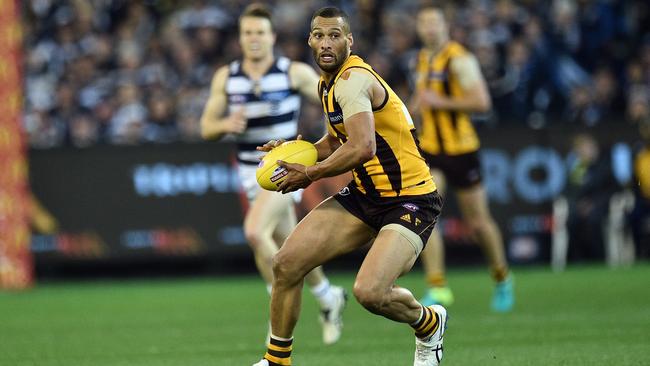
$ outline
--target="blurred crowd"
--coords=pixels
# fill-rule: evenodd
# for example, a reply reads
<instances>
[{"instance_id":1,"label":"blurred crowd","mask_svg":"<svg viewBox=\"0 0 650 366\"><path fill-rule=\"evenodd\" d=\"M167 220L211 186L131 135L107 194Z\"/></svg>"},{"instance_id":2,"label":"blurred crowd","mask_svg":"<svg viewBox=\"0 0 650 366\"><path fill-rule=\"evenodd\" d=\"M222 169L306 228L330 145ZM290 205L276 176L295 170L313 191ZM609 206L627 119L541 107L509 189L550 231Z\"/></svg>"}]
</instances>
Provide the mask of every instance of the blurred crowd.
<instances>
[{"instance_id":1,"label":"blurred crowd","mask_svg":"<svg viewBox=\"0 0 650 366\"><path fill-rule=\"evenodd\" d=\"M85 147L100 143L123 144L158 143L199 140L199 118L208 93L212 75L216 68L240 57L236 19L249 1L97 0L29 0L23 2L25 95L24 125L31 147L44 148L60 146ZM494 111L478 120L494 128L517 123L539 129L549 124L568 123L589 127L605 123L634 123L650 118L650 4L644 0L468 0L440 2L451 24L452 37L469 47L477 56L489 85L495 106ZM424 1L401 1L373 0L339 1L309 0L305 1L271 0L278 36L276 53L308 62L311 58L306 42L309 19L313 10L328 4L340 6L350 14L355 40L354 52L364 57L404 97L409 95L409 72L418 44L413 17ZM317 107L306 110L307 129L322 129Z\"/></svg>"}]
</instances>

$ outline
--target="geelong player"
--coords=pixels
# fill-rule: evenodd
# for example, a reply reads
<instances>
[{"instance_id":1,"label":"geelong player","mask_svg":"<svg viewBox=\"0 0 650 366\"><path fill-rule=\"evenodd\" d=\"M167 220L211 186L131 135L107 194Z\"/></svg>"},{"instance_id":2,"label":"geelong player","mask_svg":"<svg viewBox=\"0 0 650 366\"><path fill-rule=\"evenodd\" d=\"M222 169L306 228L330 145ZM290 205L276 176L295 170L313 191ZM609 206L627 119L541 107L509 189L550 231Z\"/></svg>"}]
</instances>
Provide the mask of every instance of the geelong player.
<instances>
[{"instance_id":1,"label":"geelong player","mask_svg":"<svg viewBox=\"0 0 650 366\"><path fill-rule=\"evenodd\" d=\"M353 181L334 196L327 199L308 214L296 227L274 258L273 267L274 278L271 305L272 336L266 355L256 366L291 365L293 334L300 312L302 280L312 269L336 257L359 248L371 242L371 246L359 269L354 286L354 294L361 305L371 312L397 322L408 324L414 329L416 342L415 366L437 366L442 358L442 345L447 316L444 307L437 305L426 307L420 304L408 290L395 285L396 279L410 270L431 233L441 208L441 200L423 157L419 153L412 120L404 104L380 76L360 58L351 54L353 39L347 15L338 8L322 8L312 17L309 41L316 62L321 70L320 95L326 118L328 133L316 143L319 163L310 167L280 162L289 172L279 189L285 194L308 186L315 180L353 171ZM269 151L278 144L270 142L262 148Z\"/></svg>"},{"instance_id":2,"label":"geelong player","mask_svg":"<svg viewBox=\"0 0 650 366\"><path fill-rule=\"evenodd\" d=\"M259 158L264 154L255 148L271 139L292 139L296 137L298 119L302 96L314 101L319 101L317 92L318 76L310 66L281 57L276 59L273 54L275 39L270 12L258 3L247 7L239 19L240 42L244 58L217 70L213 78L210 95L201 118L202 135L206 139L215 139L230 133L236 135L238 144L238 169L243 188L250 203L250 207L246 214L244 225L245 235L253 251L257 267L271 293L273 280L272 258L296 223L293 198L300 197L261 190L256 181L255 173ZM324 344L333 344L340 338L342 325L342 312L345 305L345 294L342 288L331 285L319 266L306 275L307 283L320 304Z\"/></svg>"},{"instance_id":3,"label":"geelong player","mask_svg":"<svg viewBox=\"0 0 650 366\"><path fill-rule=\"evenodd\" d=\"M416 90L410 110L420 110L422 125L419 136L423 152L439 190L443 194L447 181L454 188L461 212L473 236L482 246L487 256L493 277L496 285L492 302L493 311L508 312L514 304L513 283L509 274L501 234L489 211L485 190L481 182L480 165L478 155L479 141L470 118L470 113L488 111L491 105L490 97L476 59L460 44L449 40L449 31L441 10L434 7L426 7L419 12L417 18L417 32L424 46L418 55L416 75ZM430 289L422 300L427 305L435 303L449 306L453 300L452 293L446 285L444 266L444 250L440 233L435 229L421 255Z\"/></svg>"}]
</instances>

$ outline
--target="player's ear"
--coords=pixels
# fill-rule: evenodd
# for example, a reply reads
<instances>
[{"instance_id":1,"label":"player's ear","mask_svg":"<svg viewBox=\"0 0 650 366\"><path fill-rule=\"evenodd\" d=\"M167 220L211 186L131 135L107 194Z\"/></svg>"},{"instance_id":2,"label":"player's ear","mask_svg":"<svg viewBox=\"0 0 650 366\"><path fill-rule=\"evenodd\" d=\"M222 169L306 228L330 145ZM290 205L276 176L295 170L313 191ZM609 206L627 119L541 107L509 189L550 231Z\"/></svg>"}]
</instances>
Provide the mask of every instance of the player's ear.
<instances>
[{"instance_id":1,"label":"player's ear","mask_svg":"<svg viewBox=\"0 0 650 366\"><path fill-rule=\"evenodd\" d=\"M346 35L346 36L348 39L350 48L352 47L354 42L352 33L351 32Z\"/></svg>"}]
</instances>

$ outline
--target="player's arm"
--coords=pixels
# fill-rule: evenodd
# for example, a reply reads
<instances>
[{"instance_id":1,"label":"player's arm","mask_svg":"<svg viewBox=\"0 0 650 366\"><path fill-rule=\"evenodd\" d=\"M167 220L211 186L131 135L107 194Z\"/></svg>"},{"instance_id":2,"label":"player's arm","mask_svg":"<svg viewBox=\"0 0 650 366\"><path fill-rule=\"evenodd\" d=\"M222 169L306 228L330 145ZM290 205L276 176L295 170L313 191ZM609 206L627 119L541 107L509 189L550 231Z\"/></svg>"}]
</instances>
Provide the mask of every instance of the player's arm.
<instances>
[{"instance_id":1,"label":"player's arm","mask_svg":"<svg viewBox=\"0 0 650 366\"><path fill-rule=\"evenodd\" d=\"M312 67L302 62L292 62L289 71L289 75L292 88L297 90L302 96L315 103L320 104L320 97L318 93L318 87L319 77Z\"/></svg>"},{"instance_id":2,"label":"player's arm","mask_svg":"<svg viewBox=\"0 0 650 366\"><path fill-rule=\"evenodd\" d=\"M348 171L364 163L373 158L376 152L376 146L374 116L372 112L372 99L384 100L385 92L374 77L365 71L361 70L349 70L349 77L345 80L345 74L338 80L335 91L336 98L343 112L344 124L349 138L328 157L316 165L306 168L306 174L312 180L338 175ZM381 92L382 96L374 95Z\"/></svg>"},{"instance_id":3,"label":"player's arm","mask_svg":"<svg viewBox=\"0 0 650 366\"><path fill-rule=\"evenodd\" d=\"M225 92L225 86L228 75L228 67L224 66L217 70L213 78L211 85L210 95L204 109L200 120L201 134L204 139L217 139L228 133L242 133L245 129L247 124L243 114L243 108L228 116L224 117L227 107L227 96Z\"/></svg>"},{"instance_id":4,"label":"player's arm","mask_svg":"<svg viewBox=\"0 0 650 366\"><path fill-rule=\"evenodd\" d=\"M324 160L334 153L334 151L338 149L341 145L337 138L329 134L325 134L321 139L314 144L316 148L318 153L318 157L317 161L321 161Z\"/></svg>"},{"instance_id":5,"label":"player's arm","mask_svg":"<svg viewBox=\"0 0 650 366\"><path fill-rule=\"evenodd\" d=\"M463 96L447 97L429 89L420 91L416 95L417 100L416 104L435 109L469 112L488 112L491 108L491 101L488 89L485 81L481 73L479 64L475 57L469 53L467 55L456 57L451 60L450 71L455 79L458 80L463 92Z\"/></svg>"}]
</instances>

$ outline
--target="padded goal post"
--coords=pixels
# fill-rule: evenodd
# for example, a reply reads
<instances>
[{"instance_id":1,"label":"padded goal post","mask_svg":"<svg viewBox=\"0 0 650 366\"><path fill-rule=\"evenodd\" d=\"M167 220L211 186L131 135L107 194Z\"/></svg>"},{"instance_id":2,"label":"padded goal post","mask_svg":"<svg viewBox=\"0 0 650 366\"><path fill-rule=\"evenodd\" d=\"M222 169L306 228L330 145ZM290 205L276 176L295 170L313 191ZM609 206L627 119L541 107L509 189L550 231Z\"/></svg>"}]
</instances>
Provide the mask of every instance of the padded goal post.
<instances>
[{"instance_id":1,"label":"padded goal post","mask_svg":"<svg viewBox=\"0 0 650 366\"><path fill-rule=\"evenodd\" d=\"M21 60L22 38L18 5L16 0L0 1L0 289L21 289L29 287L34 283L33 264L30 248L28 185L26 153L21 126L22 102L22 87Z\"/></svg>"}]
</instances>

